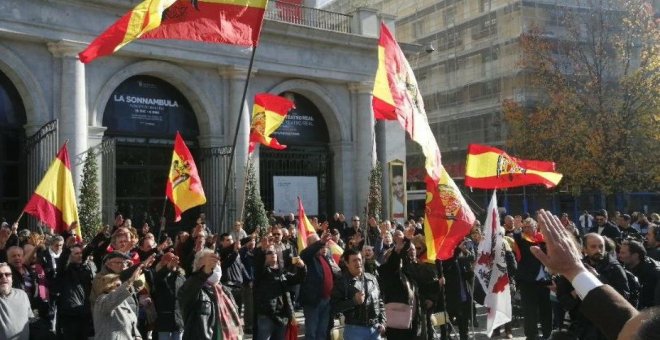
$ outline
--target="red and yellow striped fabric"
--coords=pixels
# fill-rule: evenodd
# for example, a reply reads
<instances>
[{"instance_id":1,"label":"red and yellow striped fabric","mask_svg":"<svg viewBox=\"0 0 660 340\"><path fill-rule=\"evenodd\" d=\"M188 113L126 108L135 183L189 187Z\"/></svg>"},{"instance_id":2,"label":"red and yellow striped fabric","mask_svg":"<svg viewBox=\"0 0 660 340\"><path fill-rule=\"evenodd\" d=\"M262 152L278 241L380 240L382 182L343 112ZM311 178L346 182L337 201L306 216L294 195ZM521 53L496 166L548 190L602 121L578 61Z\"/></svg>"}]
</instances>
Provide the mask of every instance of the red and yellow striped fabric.
<instances>
[{"instance_id":1,"label":"red and yellow striped fabric","mask_svg":"<svg viewBox=\"0 0 660 340\"><path fill-rule=\"evenodd\" d=\"M443 170L442 175L439 182L436 183L432 178L427 175L425 180L427 189L424 225L425 242L427 249L427 258L431 261L435 259L445 260L452 257L454 250L470 231L476 218L454 182L447 172Z\"/></svg>"},{"instance_id":2,"label":"red and yellow striped fabric","mask_svg":"<svg viewBox=\"0 0 660 340\"><path fill-rule=\"evenodd\" d=\"M554 162L546 161L524 160L510 156L502 150L490 146L475 144L470 144L468 148L468 152L465 177L465 186L470 187L484 189L491 189L515 187L538 184L544 185L548 188L554 187L559 183L563 176L562 174L555 172L555 166Z\"/></svg>"},{"instance_id":3,"label":"red and yellow striped fabric","mask_svg":"<svg viewBox=\"0 0 660 340\"><path fill-rule=\"evenodd\" d=\"M79 56L82 63L88 63L99 57L109 55L115 52L125 45L139 38L148 39L162 39L185 40L246 46L257 46L259 36L267 3L267 0L144 0L107 29L92 42Z\"/></svg>"},{"instance_id":4,"label":"red and yellow striped fabric","mask_svg":"<svg viewBox=\"0 0 660 340\"><path fill-rule=\"evenodd\" d=\"M281 150L287 147L279 143L275 138L269 137L282 124L290 110L294 107L294 103L287 99L282 97L266 93L260 93L255 96L254 103L248 153L252 153L257 144L262 144L274 149Z\"/></svg>"},{"instance_id":5,"label":"red and yellow striped fabric","mask_svg":"<svg viewBox=\"0 0 660 340\"><path fill-rule=\"evenodd\" d=\"M381 24L381 28L378 52L379 61L374 84L372 104L376 120L398 120L402 127L409 135L412 140L419 144L425 157L425 165L426 171L437 183L442 173L441 154L437 142L428 122L421 93L418 87L413 71L398 44L385 24Z\"/></svg>"},{"instance_id":6,"label":"red and yellow striped fabric","mask_svg":"<svg viewBox=\"0 0 660 340\"><path fill-rule=\"evenodd\" d=\"M166 186L166 196L173 203L175 210L175 222L181 221L181 214L189 209L206 203L206 199L201 180L196 167L193 157L178 131L175 138L174 149L170 169Z\"/></svg>"},{"instance_id":7,"label":"red and yellow striped fabric","mask_svg":"<svg viewBox=\"0 0 660 340\"><path fill-rule=\"evenodd\" d=\"M335 263L339 264L341 259L341 257L343 254L343 250L337 243L332 240L329 240L326 244Z\"/></svg>"},{"instance_id":8,"label":"red and yellow striped fabric","mask_svg":"<svg viewBox=\"0 0 660 340\"><path fill-rule=\"evenodd\" d=\"M56 232L60 232L67 231L73 222L78 222L78 214L75 191L71 172L71 168L66 144L63 145L32 196L23 210L25 212L37 218ZM76 235L81 236L79 224L76 229Z\"/></svg>"},{"instance_id":9,"label":"red and yellow striped fabric","mask_svg":"<svg viewBox=\"0 0 660 340\"><path fill-rule=\"evenodd\" d=\"M298 253L300 253L303 249L307 247L307 240L308 236L316 232L314 228L305 213L304 207L301 200L298 196L298 234L297 241Z\"/></svg>"}]
</instances>

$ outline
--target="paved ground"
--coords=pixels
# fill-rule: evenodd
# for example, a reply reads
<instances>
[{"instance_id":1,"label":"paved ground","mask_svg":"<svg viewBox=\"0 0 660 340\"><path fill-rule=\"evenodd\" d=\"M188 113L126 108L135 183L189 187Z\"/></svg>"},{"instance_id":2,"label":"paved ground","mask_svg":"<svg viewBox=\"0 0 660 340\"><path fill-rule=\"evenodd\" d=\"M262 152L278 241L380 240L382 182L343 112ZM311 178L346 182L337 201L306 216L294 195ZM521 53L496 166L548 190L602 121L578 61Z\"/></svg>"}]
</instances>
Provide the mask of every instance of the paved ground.
<instances>
[{"instance_id":1,"label":"paved ground","mask_svg":"<svg viewBox=\"0 0 660 340\"><path fill-rule=\"evenodd\" d=\"M470 339L474 339L478 340L489 339L486 334L486 316L484 308L478 308L477 313L478 323L480 327L475 328L473 334L471 329L471 334ZM299 324L299 330L300 332L299 339L304 339L304 318L301 311L295 314ZM521 340L525 340L523 333L522 327L515 327L513 332L514 338L512 339ZM244 339L252 339L251 335L246 335ZM458 334L454 334L454 338L453 336L452 339L458 339ZM493 339L504 339L501 335L500 337L493 337ZM522 326L522 319L519 325ZM346 339L349 340L354 340L352 339Z\"/></svg>"}]
</instances>

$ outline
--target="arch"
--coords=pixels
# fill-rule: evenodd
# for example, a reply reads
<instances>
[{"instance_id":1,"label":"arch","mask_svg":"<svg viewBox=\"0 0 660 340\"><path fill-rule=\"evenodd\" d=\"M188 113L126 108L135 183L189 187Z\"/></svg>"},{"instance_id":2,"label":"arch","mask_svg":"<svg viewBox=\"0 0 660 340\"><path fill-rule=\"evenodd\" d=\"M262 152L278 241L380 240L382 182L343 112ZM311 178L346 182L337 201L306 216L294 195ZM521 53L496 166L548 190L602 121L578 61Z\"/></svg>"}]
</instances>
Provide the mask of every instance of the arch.
<instances>
[{"instance_id":1,"label":"arch","mask_svg":"<svg viewBox=\"0 0 660 340\"><path fill-rule=\"evenodd\" d=\"M19 93L22 99L26 117L26 135L32 131L31 127L39 127L50 120L49 110L44 95L42 87L28 67L23 63L22 59L13 52L0 44L0 69L11 81Z\"/></svg>"},{"instance_id":2,"label":"arch","mask_svg":"<svg viewBox=\"0 0 660 340\"><path fill-rule=\"evenodd\" d=\"M295 92L305 96L316 105L324 118L329 131L330 143L349 140L350 125L350 119L339 119L339 110L335 104L338 101L331 95L327 89L315 82L301 79L292 79L279 83L269 90L270 93L279 94L288 91ZM339 134L335 133L330 132L339 132Z\"/></svg>"},{"instance_id":3,"label":"arch","mask_svg":"<svg viewBox=\"0 0 660 340\"><path fill-rule=\"evenodd\" d=\"M188 100L194 112L197 119L200 136L209 135L214 131L223 131L217 124L218 120L210 119L209 113L212 112L210 100L204 95L205 90L191 73L180 67L166 62L158 61L142 61L130 65L117 72L104 84L99 93L90 113L89 120L97 126L102 126L104 110L112 94L119 85L127 79L136 75L147 75L159 78L169 83L182 93Z\"/></svg>"}]
</instances>

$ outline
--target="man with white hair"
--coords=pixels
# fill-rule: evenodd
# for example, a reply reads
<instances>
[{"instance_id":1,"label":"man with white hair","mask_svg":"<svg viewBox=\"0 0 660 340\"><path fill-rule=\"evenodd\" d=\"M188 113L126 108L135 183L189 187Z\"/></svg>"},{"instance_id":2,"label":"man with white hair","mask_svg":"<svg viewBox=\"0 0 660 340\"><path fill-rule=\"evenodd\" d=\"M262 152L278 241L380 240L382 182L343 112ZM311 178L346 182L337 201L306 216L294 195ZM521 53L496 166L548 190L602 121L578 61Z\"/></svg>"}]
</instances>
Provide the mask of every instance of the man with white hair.
<instances>
[{"instance_id":1,"label":"man with white hair","mask_svg":"<svg viewBox=\"0 0 660 340\"><path fill-rule=\"evenodd\" d=\"M220 338L229 339L238 334L242 334L241 320L236 306L229 293L224 290L223 286L219 284L222 273L219 256L215 254L213 250L205 248L195 254L193 265L193 273L180 288L178 294L180 306L184 323L183 339L202 339L211 340Z\"/></svg>"},{"instance_id":2,"label":"man with white hair","mask_svg":"<svg viewBox=\"0 0 660 340\"><path fill-rule=\"evenodd\" d=\"M27 294L21 289L12 288L12 271L8 264L4 262L0 264L0 339L25 340L29 340L29 320L33 315L30 307L30 303Z\"/></svg>"}]
</instances>

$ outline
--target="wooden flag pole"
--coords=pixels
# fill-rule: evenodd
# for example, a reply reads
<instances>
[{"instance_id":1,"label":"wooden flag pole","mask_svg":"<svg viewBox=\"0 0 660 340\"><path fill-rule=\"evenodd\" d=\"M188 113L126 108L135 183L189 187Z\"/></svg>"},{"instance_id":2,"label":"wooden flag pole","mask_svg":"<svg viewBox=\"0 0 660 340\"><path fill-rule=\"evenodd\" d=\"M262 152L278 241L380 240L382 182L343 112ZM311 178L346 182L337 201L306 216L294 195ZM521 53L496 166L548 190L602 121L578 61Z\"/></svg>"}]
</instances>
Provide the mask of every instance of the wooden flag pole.
<instances>
[{"instance_id":1,"label":"wooden flag pole","mask_svg":"<svg viewBox=\"0 0 660 340\"><path fill-rule=\"evenodd\" d=\"M221 208L219 223L216 230L219 231L222 227L225 215L229 187L229 183L232 173L232 169L238 135L243 114L247 92L251 75L256 52L258 44L253 47L253 48L247 72L247 75L244 87L241 101L239 103L240 108L239 109L237 121L229 159L229 163L226 176L223 198L223 202Z\"/></svg>"},{"instance_id":2,"label":"wooden flag pole","mask_svg":"<svg viewBox=\"0 0 660 340\"><path fill-rule=\"evenodd\" d=\"M163 206L161 217L159 222L160 224L158 234L156 240L159 241L160 239L161 234L165 228L166 223L166 219L165 216L168 199L167 195L166 197L165 195Z\"/></svg>"}]
</instances>

